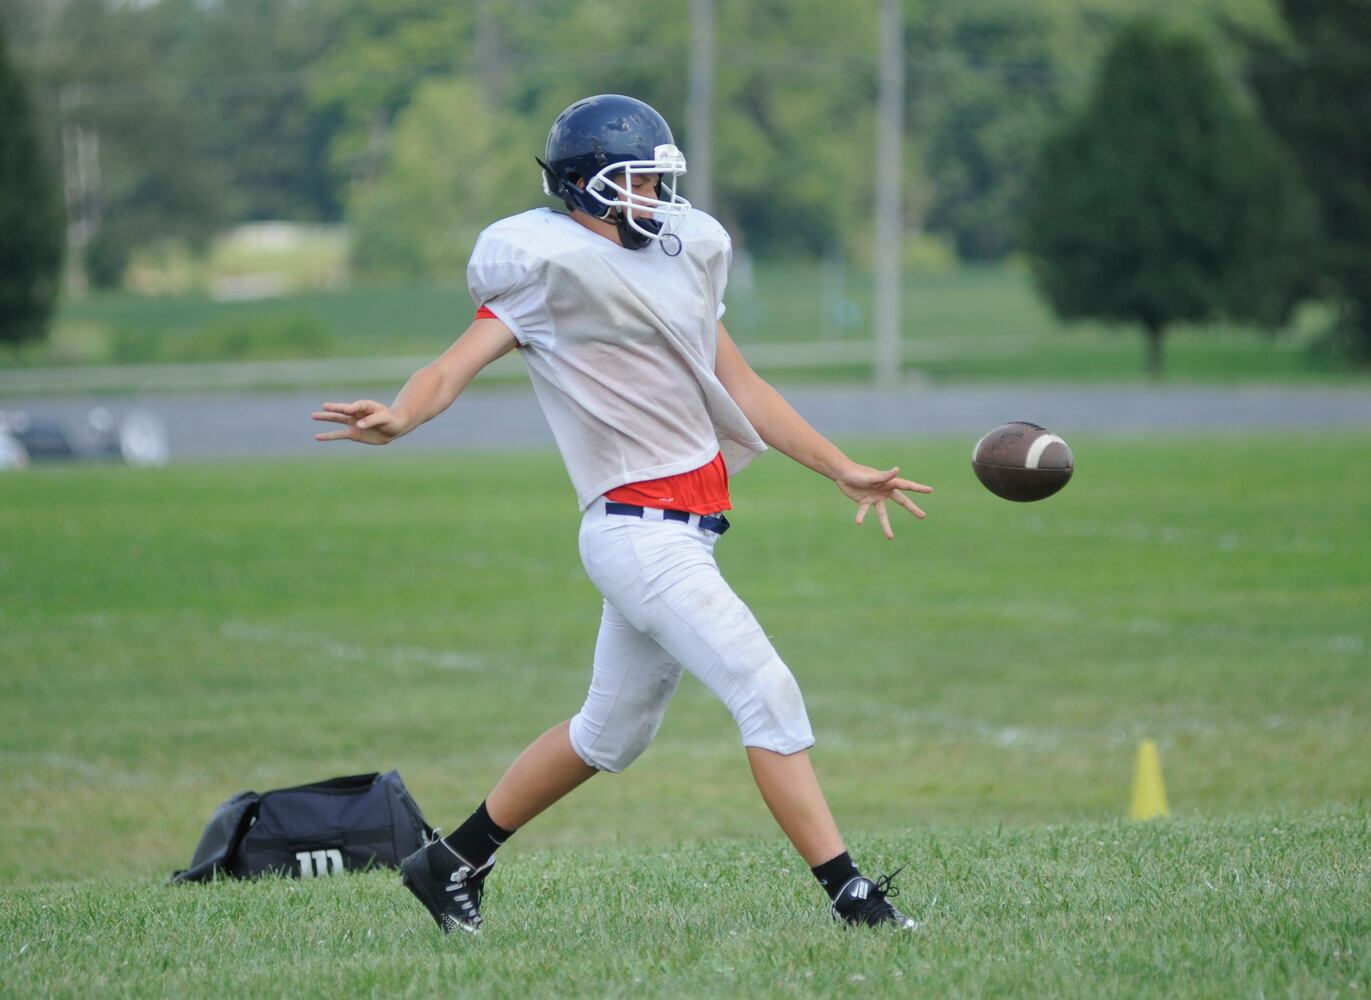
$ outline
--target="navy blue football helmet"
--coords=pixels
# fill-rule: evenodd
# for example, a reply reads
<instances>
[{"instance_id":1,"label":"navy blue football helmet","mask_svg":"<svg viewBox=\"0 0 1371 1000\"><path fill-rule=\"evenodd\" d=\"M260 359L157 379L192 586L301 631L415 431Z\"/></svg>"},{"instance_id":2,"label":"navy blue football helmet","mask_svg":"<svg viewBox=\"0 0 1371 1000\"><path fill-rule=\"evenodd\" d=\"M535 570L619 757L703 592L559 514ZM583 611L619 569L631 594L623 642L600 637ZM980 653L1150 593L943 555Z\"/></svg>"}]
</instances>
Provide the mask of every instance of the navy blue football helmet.
<instances>
[{"instance_id":1,"label":"navy blue football helmet","mask_svg":"<svg viewBox=\"0 0 1371 1000\"><path fill-rule=\"evenodd\" d=\"M618 232L624 245L635 250L675 233L692 206L676 192L677 178L686 172L686 162L662 116L646 103L621 95L597 95L577 102L562 112L551 126L544 159L538 161L543 170L545 193L563 200L570 209L578 209L598 219L609 219L617 213ZM657 174L656 199L633 193L633 176L644 174Z\"/></svg>"}]
</instances>

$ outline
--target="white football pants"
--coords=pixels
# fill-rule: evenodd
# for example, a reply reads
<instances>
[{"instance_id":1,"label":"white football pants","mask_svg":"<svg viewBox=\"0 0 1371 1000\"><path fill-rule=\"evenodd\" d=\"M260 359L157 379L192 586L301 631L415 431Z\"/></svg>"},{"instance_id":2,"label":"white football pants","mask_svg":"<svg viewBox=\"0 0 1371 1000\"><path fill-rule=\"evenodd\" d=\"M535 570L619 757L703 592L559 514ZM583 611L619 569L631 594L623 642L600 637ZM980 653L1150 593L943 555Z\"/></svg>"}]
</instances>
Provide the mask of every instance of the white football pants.
<instances>
[{"instance_id":1,"label":"white football pants","mask_svg":"<svg viewBox=\"0 0 1371 1000\"><path fill-rule=\"evenodd\" d=\"M582 709L570 722L570 743L581 758L597 769L614 772L624 770L653 740L684 668L699 678L725 703L738 725L743 744L790 755L815 743L799 687L749 609L722 578L712 552L719 535L687 522L663 520L660 511L646 510L644 518L606 513L603 496L592 503L584 515L579 534L580 555L590 577L605 598L590 688Z\"/></svg>"}]
</instances>

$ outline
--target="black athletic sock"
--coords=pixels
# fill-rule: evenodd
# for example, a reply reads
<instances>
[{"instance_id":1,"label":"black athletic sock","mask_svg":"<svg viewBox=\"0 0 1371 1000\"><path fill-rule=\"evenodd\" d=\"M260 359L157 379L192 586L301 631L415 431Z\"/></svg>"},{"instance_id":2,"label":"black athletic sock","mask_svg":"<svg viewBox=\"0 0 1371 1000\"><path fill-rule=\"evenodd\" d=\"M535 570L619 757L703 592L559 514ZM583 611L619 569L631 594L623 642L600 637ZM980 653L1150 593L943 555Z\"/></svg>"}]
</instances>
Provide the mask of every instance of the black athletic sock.
<instances>
[{"instance_id":1,"label":"black athletic sock","mask_svg":"<svg viewBox=\"0 0 1371 1000\"><path fill-rule=\"evenodd\" d=\"M846 851L832 859L811 869L814 875L831 899L835 898L844 885L850 880L860 875L860 871Z\"/></svg>"},{"instance_id":2,"label":"black athletic sock","mask_svg":"<svg viewBox=\"0 0 1371 1000\"><path fill-rule=\"evenodd\" d=\"M476 868L482 868L494 853L515 831L503 829L492 820L483 801L468 819L444 839L445 843L466 861Z\"/></svg>"}]
</instances>

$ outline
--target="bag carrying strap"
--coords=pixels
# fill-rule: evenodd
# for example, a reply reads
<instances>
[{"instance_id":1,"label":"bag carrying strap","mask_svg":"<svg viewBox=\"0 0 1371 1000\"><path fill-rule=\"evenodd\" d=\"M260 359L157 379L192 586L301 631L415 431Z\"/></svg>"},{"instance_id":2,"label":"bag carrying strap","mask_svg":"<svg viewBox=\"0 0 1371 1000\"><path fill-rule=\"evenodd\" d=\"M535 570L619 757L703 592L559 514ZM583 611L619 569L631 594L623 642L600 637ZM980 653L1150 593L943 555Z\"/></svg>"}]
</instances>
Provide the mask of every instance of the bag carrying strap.
<instances>
[{"instance_id":1,"label":"bag carrying strap","mask_svg":"<svg viewBox=\"0 0 1371 1000\"><path fill-rule=\"evenodd\" d=\"M382 775L378 772L334 778L325 781L294 786L282 789L277 789L266 794L305 792L327 794L342 794L353 795L370 789Z\"/></svg>"}]
</instances>

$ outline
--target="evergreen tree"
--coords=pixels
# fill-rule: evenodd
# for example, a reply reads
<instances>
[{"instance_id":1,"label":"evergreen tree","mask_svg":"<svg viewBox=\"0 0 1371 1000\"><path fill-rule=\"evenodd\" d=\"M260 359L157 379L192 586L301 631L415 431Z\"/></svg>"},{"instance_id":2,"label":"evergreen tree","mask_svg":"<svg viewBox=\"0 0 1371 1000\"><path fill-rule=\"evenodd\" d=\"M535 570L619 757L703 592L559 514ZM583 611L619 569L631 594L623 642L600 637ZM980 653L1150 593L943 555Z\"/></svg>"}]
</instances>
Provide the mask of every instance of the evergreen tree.
<instances>
[{"instance_id":1,"label":"evergreen tree","mask_svg":"<svg viewBox=\"0 0 1371 1000\"><path fill-rule=\"evenodd\" d=\"M28 96L19 77L10 65L5 37L0 32L0 342L13 345L43 336L54 304L60 273L64 236L64 221L53 171L42 159Z\"/></svg>"},{"instance_id":2,"label":"evergreen tree","mask_svg":"<svg viewBox=\"0 0 1371 1000\"><path fill-rule=\"evenodd\" d=\"M1346 327L1357 339L1363 358L1371 357L1371 126L1371 3L1366 0L1280 0L1279 6L1290 31L1288 45L1250 37L1251 77L1267 119L1296 158L1319 206L1323 232L1320 263L1347 304Z\"/></svg>"},{"instance_id":3,"label":"evergreen tree","mask_svg":"<svg viewBox=\"0 0 1371 1000\"><path fill-rule=\"evenodd\" d=\"M1163 336L1172 323L1228 319L1277 326L1285 322L1297 300L1310 291L1308 258L1312 250L1312 209L1293 166L1220 73L1202 41L1143 18L1125 25L1104 58L1087 105L1045 142L1027 197L1024 240L1041 290L1062 319L1093 318L1140 325L1146 334L1148 369L1155 376L1161 373Z\"/></svg>"}]
</instances>

